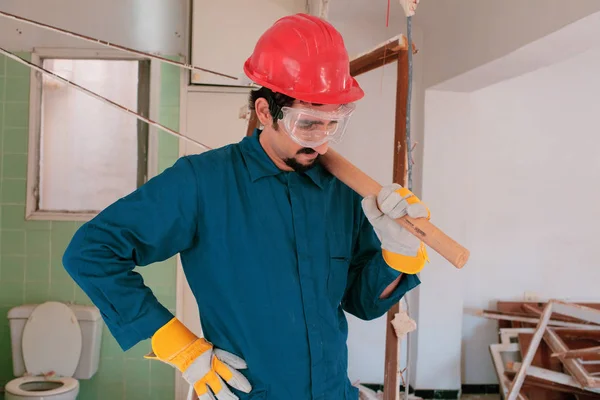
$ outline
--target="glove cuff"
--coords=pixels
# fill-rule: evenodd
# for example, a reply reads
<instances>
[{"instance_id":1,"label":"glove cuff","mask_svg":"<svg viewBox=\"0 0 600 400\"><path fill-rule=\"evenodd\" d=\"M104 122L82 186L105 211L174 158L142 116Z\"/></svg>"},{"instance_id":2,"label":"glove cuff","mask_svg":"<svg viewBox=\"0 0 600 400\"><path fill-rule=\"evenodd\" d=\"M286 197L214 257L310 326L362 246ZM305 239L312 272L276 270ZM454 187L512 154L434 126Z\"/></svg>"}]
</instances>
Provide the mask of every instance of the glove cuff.
<instances>
[{"instance_id":1,"label":"glove cuff","mask_svg":"<svg viewBox=\"0 0 600 400\"><path fill-rule=\"evenodd\" d=\"M156 358L177 367L181 371L185 371L196 358L203 353L212 349L212 345L204 339L199 338L176 318L173 318L153 335L151 340L153 355L155 356L146 358Z\"/></svg>"},{"instance_id":2,"label":"glove cuff","mask_svg":"<svg viewBox=\"0 0 600 400\"><path fill-rule=\"evenodd\" d=\"M415 274L421 271L425 265L429 260L425 246L422 242L416 256L409 256L388 251L389 250L382 249L383 258L389 267L403 273L410 274Z\"/></svg>"}]
</instances>

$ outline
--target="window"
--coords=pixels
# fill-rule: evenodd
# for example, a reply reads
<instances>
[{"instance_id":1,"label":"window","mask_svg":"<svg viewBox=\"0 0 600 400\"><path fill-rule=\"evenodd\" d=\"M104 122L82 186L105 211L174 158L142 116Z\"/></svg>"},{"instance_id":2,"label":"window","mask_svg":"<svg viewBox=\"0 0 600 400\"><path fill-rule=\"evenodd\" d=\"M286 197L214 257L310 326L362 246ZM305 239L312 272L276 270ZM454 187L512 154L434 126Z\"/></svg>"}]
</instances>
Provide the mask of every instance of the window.
<instances>
[{"instance_id":1,"label":"window","mask_svg":"<svg viewBox=\"0 0 600 400\"><path fill-rule=\"evenodd\" d=\"M83 220L88 219L113 202L133 191L147 180L148 170L148 128L147 124L128 114L65 83L45 74L35 72L32 77L29 164L27 212L28 219L60 219ZM37 61L38 65L66 79L145 116L149 115L150 62L140 60L40 57Z\"/></svg>"}]
</instances>

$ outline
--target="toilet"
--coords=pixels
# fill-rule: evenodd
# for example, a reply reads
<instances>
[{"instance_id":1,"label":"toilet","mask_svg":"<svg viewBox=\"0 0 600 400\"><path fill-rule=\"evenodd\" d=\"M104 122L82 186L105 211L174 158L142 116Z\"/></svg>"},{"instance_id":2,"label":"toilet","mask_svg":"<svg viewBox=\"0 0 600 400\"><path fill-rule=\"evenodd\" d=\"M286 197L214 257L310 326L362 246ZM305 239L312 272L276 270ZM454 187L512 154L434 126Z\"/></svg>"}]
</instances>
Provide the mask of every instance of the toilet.
<instances>
[{"instance_id":1,"label":"toilet","mask_svg":"<svg viewBox=\"0 0 600 400\"><path fill-rule=\"evenodd\" d=\"M99 310L95 307L50 301L40 304L27 304L12 308L8 314L12 351L13 373L16 378L5 385L5 400L75 400L79 393L79 379L90 379L97 372L99 364L101 339L103 324Z\"/></svg>"}]
</instances>

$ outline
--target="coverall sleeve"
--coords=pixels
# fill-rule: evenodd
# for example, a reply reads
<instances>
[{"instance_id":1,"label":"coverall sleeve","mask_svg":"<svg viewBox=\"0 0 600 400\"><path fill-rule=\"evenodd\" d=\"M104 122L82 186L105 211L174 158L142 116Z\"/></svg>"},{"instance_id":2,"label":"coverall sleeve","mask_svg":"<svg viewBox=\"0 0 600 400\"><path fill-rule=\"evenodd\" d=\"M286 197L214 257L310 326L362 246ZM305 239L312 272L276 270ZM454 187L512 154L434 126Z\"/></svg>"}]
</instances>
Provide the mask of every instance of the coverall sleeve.
<instances>
[{"instance_id":1,"label":"coverall sleeve","mask_svg":"<svg viewBox=\"0 0 600 400\"><path fill-rule=\"evenodd\" d=\"M415 275L405 274L394 291L386 299L379 299L382 293L401 273L389 267L382 257L381 244L372 226L364 214L361 207L360 215L358 219L359 223L349 270L348 281L342 304L344 310L357 317L364 320L372 320L383 315L408 292L420 284L419 278Z\"/></svg>"},{"instance_id":2,"label":"coverall sleeve","mask_svg":"<svg viewBox=\"0 0 600 400\"><path fill-rule=\"evenodd\" d=\"M159 302L149 287L144 284L142 277L134 268L165 260L191 246L195 239L198 214L197 180L190 161L183 156L174 165L150 180L135 191L113 203L84 225L75 233L63 256L63 264L68 273L99 309L107 326L123 350L128 350L140 341L150 337L174 316Z\"/></svg>"}]
</instances>

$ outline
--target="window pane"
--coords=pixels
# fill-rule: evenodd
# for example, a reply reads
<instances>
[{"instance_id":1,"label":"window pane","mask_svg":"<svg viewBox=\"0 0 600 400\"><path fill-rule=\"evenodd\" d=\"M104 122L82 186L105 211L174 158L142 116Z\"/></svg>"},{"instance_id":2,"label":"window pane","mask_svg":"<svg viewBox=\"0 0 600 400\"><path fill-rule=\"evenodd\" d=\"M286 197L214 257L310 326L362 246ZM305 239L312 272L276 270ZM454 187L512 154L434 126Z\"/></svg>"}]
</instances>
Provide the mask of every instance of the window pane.
<instances>
[{"instance_id":1,"label":"window pane","mask_svg":"<svg viewBox=\"0 0 600 400\"><path fill-rule=\"evenodd\" d=\"M97 211L136 189L137 169L137 119L111 106L51 77L44 76L42 88L42 112L40 152L40 209L56 211ZM46 59L42 66L75 83L128 108L137 112L138 78L138 61Z\"/></svg>"}]
</instances>

